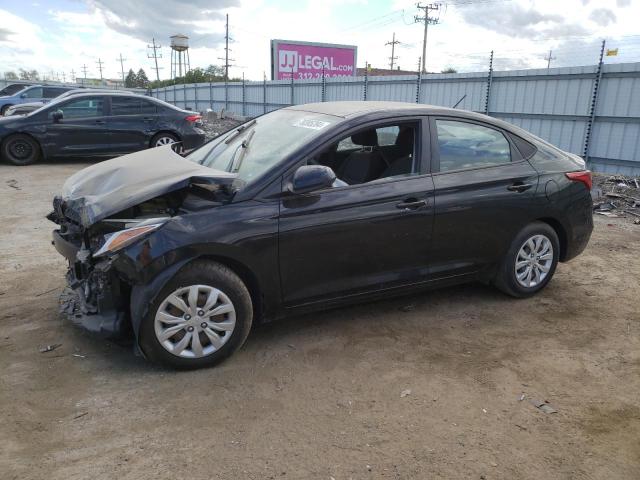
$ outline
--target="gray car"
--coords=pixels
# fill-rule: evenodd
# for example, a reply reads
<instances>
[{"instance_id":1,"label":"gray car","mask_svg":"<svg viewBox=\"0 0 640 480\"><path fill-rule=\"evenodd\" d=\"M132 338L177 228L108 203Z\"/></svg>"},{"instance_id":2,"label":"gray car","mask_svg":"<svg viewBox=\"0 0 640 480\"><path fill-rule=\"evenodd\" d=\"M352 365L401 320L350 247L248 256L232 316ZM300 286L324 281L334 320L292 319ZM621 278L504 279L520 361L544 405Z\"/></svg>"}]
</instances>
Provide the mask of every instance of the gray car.
<instances>
[{"instance_id":1,"label":"gray car","mask_svg":"<svg viewBox=\"0 0 640 480\"><path fill-rule=\"evenodd\" d=\"M32 85L11 95L4 96L0 97L0 115L4 115L9 108L14 105L35 102L40 102L44 103L49 101L70 90L71 90L71 87L59 86L52 86Z\"/></svg>"},{"instance_id":2,"label":"gray car","mask_svg":"<svg viewBox=\"0 0 640 480\"><path fill-rule=\"evenodd\" d=\"M47 101L41 101L18 104L7 108L4 113L4 116L23 115L33 112L48 103L48 99ZM109 93L113 92L122 93L131 93L131 92L123 90L91 89L79 88L78 89L70 90L56 97L57 100L81 93L92 93L96 92L103 93Z\"/></svg>"}]
</instances>

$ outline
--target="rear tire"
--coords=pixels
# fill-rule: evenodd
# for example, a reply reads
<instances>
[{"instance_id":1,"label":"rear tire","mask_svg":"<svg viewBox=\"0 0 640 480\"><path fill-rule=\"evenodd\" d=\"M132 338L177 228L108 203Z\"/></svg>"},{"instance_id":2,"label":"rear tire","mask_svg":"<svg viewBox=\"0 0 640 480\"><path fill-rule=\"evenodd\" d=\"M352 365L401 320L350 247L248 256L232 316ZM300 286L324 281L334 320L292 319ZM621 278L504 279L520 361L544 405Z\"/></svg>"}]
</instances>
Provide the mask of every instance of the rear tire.
<instances>
[{"instance_id":1,"label":"rear tire","mask_svg":"<svg viewBox=\"0 0 640 480\"><path fill-rule=\"evenodd\" d=\"M40 146L37 141L28 135L20 134L14 134L4 140L1 147L2 156L14 165L19 166L29 165L37 162L41 156L41 151Z\"/></svg>"},{"instance_id":2,"label":"rear tire","mask_svg":"<svg viewBox=\"0 0 640 480\"><path fill-rule=\"evenodd\" d=\"M150 148L160 147L178 142L181 140L175 135L171 133L167 132L160 132L153 137L150 143ZM171 147L178 153L182 153L183 149L182 145Z\"/></svg>"},{"instance_id":3,"label":"rear tire","mask_svg":"<svg viewBox=\"0 0 640 480\"><path fill-rule=\"evenodd\" d=\"M211 261L196 261L183 268L161 289L141 324L139 333L141 349L149 359L160 364L180 369L194 369L213 366L229 356L242 346L248 335L252 324L253 308L250 294L243 282L234 272L224 265Z\"/></svg>"},{"instance_id":4,"label":"rear tire","mask_svg":"<svg viewBox=\"0 0 640 480\"><path fill-rule=\"evenodd\" d=\"M553 277L558 261L560 250L559 240L556 231L549 225L542 222L535 222L528 225L519 232L514 239L497 272L494 282L495 286L506 294L518 298L525 298L534 295L545 287Z\"/></svg>"}]
</instances>

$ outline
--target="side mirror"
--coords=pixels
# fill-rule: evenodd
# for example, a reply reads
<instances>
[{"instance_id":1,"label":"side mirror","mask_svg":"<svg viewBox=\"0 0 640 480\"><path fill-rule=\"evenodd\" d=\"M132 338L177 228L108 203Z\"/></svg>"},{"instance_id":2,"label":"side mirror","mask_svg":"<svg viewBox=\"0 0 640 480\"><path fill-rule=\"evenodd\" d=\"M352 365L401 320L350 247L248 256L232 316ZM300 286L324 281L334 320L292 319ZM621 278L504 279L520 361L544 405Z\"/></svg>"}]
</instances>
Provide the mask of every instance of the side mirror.
<instances>
[{"instance_id":1,"label":"side mirror","mask_svg":"<svg viewBox=\"0 0 640 480\"><path fill-rule=\"evenodd\" d=\"M20 98L27 98L27 94L26 93L22 93L20 96Z\"/></svg>"},{"instance_id":2,"label":"side mirror","mask_svg":"<svg viewBox=\"0 0 640 480\"><path fill-rule=\"evenodd\" d=\"M51 118L52 118L54 122L59 122L62 118L63 120L63 111L61 110L56 110L51 114Z\"/></svg>"},{"instance_id":3,"label":"side mirror","mask_svg":"<svg viewBox=\"0 0 640 480\"><path fill-rule=\"evenodd\" d=\"M318 165L309 165L299 167L294 174L290 190L293 193L300 194L331 187L336 179L336 175L330 167Z\"/></svg>"}]
</instances>

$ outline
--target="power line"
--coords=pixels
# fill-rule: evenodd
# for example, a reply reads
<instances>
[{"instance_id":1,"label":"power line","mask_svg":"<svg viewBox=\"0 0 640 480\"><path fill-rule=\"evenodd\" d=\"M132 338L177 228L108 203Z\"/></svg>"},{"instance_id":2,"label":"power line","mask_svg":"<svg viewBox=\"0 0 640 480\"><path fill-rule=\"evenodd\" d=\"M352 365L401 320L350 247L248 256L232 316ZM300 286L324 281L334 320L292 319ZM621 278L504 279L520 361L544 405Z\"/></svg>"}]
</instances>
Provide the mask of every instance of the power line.
<instances>
[{"instance_id":1,"label":"power line","mask_svg":"<svg viewBox=\"0 0 640 480\"><path fill-rule=\"evenodd\" d=\"M156 72L157 81L159 81L159 69L163 68L158 66L158 58L162 58L162 53L157 51L162 48L160 44L156 44L155 39L156 38L152 38L152 45L147 45L147 49L152 49L152 54L147 53L147 58L153 58L155 63L155 67L152 67Z\"/></svg>"},{"instance_id":2,"label":"power line","mask_svg":"<svg viewBox=\"0 0 640 480\"><path fill-rule=\"evenodd\" d=\"M398 57L395 56L395 45L402 43L396 39L395 36L395 32L393 32L392 41L390 42L386 42L385 45L391 45L391 49L390 66L390 70L393 70L394 65L394 61L397 60Z\"/></svg>"},{"instance_id":3,"label":"power line","mask_svg":"<svg viewBox=\"0 0 640 480\"><path fill-rule=\"evenodd\" d=\"M427 73L426 68L426 56L427 34L429 24L437 24L439 20L434 17L430 17L429 14L432 11L438 11L440 8L440 4L436 3L429 4L425 5L419 3L415 6L420 10L424 10L424 15L423 17L416 15L415 18L415 23L424 22L423 50L422 55L422 73Z\"/></svg>"},{"instance_id":4,"label":"power line","mask_svg":"<svg viewBox=\"0 0 640 480\"><path fill-rule=\"evenodd\" d=\"M128 59L123 58L121 52L118 59L115 60L119 60L121 65L121 72L123 84L124 86L125 78L123 62Z\"/></svg>"}]
</instances>

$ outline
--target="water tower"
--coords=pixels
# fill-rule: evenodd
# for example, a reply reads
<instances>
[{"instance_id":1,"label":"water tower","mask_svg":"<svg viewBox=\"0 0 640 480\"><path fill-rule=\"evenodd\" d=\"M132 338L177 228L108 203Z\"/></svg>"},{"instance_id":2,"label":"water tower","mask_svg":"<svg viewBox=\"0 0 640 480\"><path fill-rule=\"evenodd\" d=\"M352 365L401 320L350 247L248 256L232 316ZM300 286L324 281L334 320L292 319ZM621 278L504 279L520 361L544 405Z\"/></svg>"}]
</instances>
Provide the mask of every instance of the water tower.
<instances>
[{"instance_id":1,"label":"water tower","mask_svg":"<svg viewBox=\"0 0 640 480\"><path fill-rule=\"evenodd\" d=\"M188 41L189 40L188 36L181 34L177 34L170 37L171 43L171 78L181 77L190 70L189 50Z\"/></svg>"}]
</instances>

